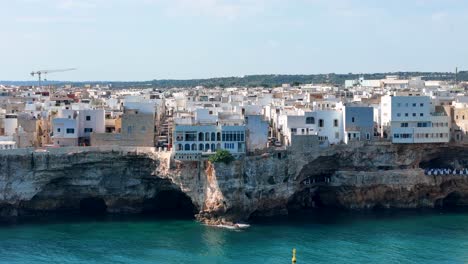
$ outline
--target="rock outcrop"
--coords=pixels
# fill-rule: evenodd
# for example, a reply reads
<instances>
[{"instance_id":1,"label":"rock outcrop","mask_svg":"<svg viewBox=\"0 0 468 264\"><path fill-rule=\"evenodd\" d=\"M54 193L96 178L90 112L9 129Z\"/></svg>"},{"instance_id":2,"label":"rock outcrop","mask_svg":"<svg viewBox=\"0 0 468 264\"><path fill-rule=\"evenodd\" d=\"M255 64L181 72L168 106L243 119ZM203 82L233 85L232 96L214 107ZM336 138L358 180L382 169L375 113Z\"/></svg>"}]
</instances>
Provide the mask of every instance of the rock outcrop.
<instances>
[{"instance_id":1,"label":"rock outcrop","mask_svg":"<svg viewBox=\"0 0 468 264\"><path fill-rule=\"evenodd\" d=\"M230 224L249 220L256 217L286 214L292 211L313 208L372 209L377 208L409 208L459 206L468 205L468 176L426 176L423 168L468 168L468 148L445 145L394 145L381 143L335 146L327 149L291 150L272 150L261 155L244 157L229 164L218 163L212 164L206 160L196 161L174 161L168 152L155 152L151 149L139 148L75 148L53 149L46 152L35 152L31 150L19 150L0 152L0 218L28 216L52 212L111 213L160 213L169 211L194 215L201 221L211 224Z\"/></svg>"}]
</instances>

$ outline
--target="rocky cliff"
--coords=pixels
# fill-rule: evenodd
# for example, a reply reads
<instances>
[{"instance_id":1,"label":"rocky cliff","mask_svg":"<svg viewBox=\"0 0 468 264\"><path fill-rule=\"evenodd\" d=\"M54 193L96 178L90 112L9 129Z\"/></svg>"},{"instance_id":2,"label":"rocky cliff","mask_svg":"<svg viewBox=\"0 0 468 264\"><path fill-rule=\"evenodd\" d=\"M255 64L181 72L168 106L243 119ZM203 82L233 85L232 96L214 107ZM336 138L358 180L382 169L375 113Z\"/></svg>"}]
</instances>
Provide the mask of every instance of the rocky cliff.
<instances>
[{"instance_id":1,"label":"rocky cliff","mask_svg":"<svg viewBox=\"0 0 468 264\"><path fill-rule=\"evenodd\" d=\"M228 164L218 163L212 164L207 161L172 161L169 153L155 152L151 149L119 148L73 148L53 149L46 152L35 152L31 150L15 150L0 152L0 218L35 215L52 212L111 213L160 213L173 212L195 215L199 220L212 224L226 224L249 220L254 217L284 214L296 210L330 207L348 209L439 207L468 205L468 176L425 176L423 168L468 168L468 148L443 145L394 145L381 143L337 146L325 149L315 148L304 150L272 150L261 155L246 157Z\"/></svg>"}]
</instances>

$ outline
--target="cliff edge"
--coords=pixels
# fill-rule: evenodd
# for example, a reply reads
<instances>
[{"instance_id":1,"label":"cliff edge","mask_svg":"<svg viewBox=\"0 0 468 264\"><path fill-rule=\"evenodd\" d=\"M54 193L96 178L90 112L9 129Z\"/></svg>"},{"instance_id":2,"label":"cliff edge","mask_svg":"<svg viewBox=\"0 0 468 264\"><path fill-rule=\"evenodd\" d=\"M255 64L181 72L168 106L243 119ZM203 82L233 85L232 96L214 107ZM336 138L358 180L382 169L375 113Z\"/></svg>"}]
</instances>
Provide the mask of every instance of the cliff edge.
<instances>
[{"instance_id":1,"label":"cliff edge","mask_svg":"<svg viewBox=\"0 0 468 264\"><path fill-rule=\"evenodd\" d=\"M101 213L165 213L170 212L192 216L208 224L228 224L247 221L257 217L287 214L293 211L314 208L370 209L379 208L430 208L468 205L468 175L425 175L424 168L468 168L468 148L445 145L396 145L376 142L334 146L326 149L290 150L271 150L260 155L244 157L229 164L219 163L212 164L206 160L194 161L174 161L168 152L156 152L150 148L63 148L40 152L25 149L0 152L0 218L11 218L41 214L77 212L94 214Z\"/></svg>"}]
</instances>

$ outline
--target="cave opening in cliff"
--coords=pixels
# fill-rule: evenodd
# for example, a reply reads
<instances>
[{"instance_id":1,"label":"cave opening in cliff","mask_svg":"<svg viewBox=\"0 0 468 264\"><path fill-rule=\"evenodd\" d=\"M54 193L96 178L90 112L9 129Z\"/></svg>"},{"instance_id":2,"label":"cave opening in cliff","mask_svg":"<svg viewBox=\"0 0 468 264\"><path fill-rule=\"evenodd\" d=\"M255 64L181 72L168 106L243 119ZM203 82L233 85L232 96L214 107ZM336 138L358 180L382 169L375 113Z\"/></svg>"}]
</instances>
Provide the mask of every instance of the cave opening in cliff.
<instances>
[{"instance_id":1,"label":"cave opening in cliff","mask_svg":"<svg viewBox=\"0 0 468 264\"><path fill-rule=\"evenodd\" d=\"M80 200L80 213L84 215L93 216L103 215L107 213L107 206L105 202L102 198L94 197L89 197Z\"/></svg>"},{"instance_id":2,"label":"cave opening in cliff","mask_svg":"<svg viewBox=\"0 0 468 264\"><path fill-rule=\"evenodd\" d=\"M154 215L160 217L165 217L189 219L193 219L196 212L197 212L196 208L189 197L184 193L178 190L166 190L157 193L152 199L145 201L143 208L143 214L149 214Z\"/></svg>"},{"instance_id":3,"label":"cave opening in cliff","mask_svg":"<svg viewBox=\"0 0 468 264\"><path fill-rule=\"evenodd\" d=\"M449 194L444 198L440 199L436 201L436 207L443 209L456 209L461 207L465 207L468 205L463 202L463 198L461 194L457 192L452 192Z\"/></svg>"}]
</instances>

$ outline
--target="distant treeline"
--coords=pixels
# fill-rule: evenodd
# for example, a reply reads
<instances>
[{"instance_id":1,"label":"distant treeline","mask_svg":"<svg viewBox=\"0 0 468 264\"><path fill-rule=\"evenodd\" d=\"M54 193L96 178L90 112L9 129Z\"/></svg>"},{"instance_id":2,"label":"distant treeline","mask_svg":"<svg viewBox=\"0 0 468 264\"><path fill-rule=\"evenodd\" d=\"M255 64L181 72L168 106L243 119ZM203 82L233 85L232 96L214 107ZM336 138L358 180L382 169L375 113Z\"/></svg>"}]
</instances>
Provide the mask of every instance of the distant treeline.
<instances>
[{"instance_id":1,"label":"distant treeline","mask_svg":"<svg viewBox=\"0 0 468 264\"><path fill-rule=\"evenodd\" d=\"M251 75L240 77L230 77L203 79L175 80L158 80L134 82L115 82L111 81L93 82L80 82L50 81L43 83L52 85L71 84L79 85L90 84L102 84L100 85L111 84L113 88L130 87L150 87L161 88L205 86L206 87L230 87L234 86L257 87L261 86L266 87L275 87L284 84L296 85L314 83L314 84L327 83L334 85L343 85L346 80L358 79L360 77L364 77L364 79L382 79L389 75L398 75L401 79L405 79L413 77L423 77L424 80L435 80L454 81L456 78L455 73L451 72L390 72L388 73L354 74L353 73L343 74L337 74L333 73L327 74L297 75ZM30 81L24 82L0 81L1 84L14 85L36 85L38 82ZM460 71L457 77L458 81L468 81L468 71Z\"/></svg>"}]
</instances>

